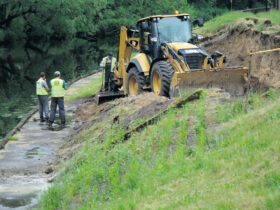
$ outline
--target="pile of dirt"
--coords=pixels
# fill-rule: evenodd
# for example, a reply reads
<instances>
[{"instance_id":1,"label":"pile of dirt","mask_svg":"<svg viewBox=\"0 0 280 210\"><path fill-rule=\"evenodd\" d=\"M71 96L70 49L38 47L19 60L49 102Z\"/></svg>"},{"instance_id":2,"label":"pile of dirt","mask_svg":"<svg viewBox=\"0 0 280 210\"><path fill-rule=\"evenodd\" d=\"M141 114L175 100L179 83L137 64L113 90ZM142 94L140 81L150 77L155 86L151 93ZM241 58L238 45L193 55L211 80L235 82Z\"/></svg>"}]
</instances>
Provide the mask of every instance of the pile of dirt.
<instances>
[{"instance_id":1,"label":"pile of dirt","mask_svg":"<svg viewBox=\"0 0 280 210\"><path fill-rule=\"evenodd\" d=\"M147 92L136 96L117 99L108 103L100 104L102 105L97 105L93 100L87 102L80 106L76 113L76 117L80 120L84 122L96 122L96 121L100 122L104 120L109 121L107 120L113 121L117 118L123 122L123 126L126 127L134 120L139 119L145 119L151 117L157 113L161 110L165 109L175 99L170 99L166 97L158 96L151 92Z\"/></svg>"},{"instance_id":2,"label":"pile of dirt","mask_svg":"<svg viewBox=\"0 0 280 210\"><path fill-rule=\"evenodd\" d=\"M230 66L245 66L249 67L249 60L250 58L249 53L258 51L272 49L280 47L280 30L279 26L273 26L270 21L265 21L262 31L258 30L258 19L247 18L246 20L238 21L225 27L224 31L211 37L206 37L201 44L206 50L210 54L217 50L225 54ZM253 85L254 89L266 89L270 87L275 88L280 88L280 52L274 52L270 53L260 54L252 56L251 74L253 81Z\"/></svg>"}]
</instances>

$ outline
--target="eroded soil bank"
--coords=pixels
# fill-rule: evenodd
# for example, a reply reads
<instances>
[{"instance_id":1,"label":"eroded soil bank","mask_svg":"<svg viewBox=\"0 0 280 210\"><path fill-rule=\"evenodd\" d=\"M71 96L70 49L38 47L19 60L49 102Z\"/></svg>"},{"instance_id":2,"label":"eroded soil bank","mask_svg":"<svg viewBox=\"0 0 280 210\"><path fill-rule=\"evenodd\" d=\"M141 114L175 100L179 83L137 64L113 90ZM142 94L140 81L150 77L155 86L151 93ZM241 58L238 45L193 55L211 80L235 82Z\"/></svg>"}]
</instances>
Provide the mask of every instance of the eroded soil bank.
<instances>
[{"instance_id":1,"label":"eroded soil bank","mask_svg":"<svg viewBox=\"0 0 280 210\"><path fill-rule=\"evenodd\" d=\"M248 18L246 20L238 21L228 25L217 34L211 37L206 37L202 43L202 46L211 54L217 50L225 54L230 66L245 66L249 67L250 52L254 52L262 50L268 50L280 47L280 26L271 24L269 20L264 25L262 30L258 30L257 26L258 22L258 19ZM252 69L251 67L252 84L255 90L262 89L266 89L270 87L275 88L280 88L280 51L255 55L252 58Z\"/></svg>"}]
</instances>

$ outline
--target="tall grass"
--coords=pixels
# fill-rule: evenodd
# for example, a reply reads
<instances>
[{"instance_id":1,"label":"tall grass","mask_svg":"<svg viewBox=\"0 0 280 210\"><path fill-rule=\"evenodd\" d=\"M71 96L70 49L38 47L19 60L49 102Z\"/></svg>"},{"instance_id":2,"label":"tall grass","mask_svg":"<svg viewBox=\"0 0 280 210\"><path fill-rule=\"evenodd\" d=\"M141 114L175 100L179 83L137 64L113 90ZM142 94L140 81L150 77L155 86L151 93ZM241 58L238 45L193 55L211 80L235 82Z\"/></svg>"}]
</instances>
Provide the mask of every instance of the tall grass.
<instances>
[{"instance_id":1,"label":"tall grass","mask_svg":"<svg viewBox=\"0 0 280 210\"><path fill-rule=\"evenodd\" d=\"M199 102L196 107L196 112L197 122L195 127L196 135L197 133L196 140L196 145L200 152L203 152L205 148L206 140L205 131L206 127L205 116L205 101L206 93L207 92L203 91Z\"/></svg>"},{"instance_id":2,"label":"tall grass","mask_svg":"<svg viewBox=\"0 0 280 210\"><path fill-rule=\"evenodd\" d=\"M274 89L270 88L263 96L259 93L251 93L249 96L248 102L247 102L243 99L237 99L236 101L229 103L225 103L224 105L220 105L216 107L216 122L220 123L223 122L227 122L231 120L241 116L245 114L245 103L248 103L248 107L249 111L250 111L263 107L265 103L266 104L277 99L277 97L276 93Z\"/></svg>"}]
</instances>

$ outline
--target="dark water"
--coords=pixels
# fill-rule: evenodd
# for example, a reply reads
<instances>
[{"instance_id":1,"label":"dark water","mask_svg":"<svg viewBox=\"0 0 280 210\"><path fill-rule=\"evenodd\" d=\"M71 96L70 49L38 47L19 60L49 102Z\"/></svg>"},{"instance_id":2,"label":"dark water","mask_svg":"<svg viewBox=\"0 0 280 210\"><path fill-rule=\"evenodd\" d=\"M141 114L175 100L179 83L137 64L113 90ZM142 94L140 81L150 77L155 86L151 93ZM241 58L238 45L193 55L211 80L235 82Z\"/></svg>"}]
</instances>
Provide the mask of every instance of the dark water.
<instances>
[{"instance_id":1,"label":"dark water","mask_svg":"<svg viewBox=\"0 0 280 210\"><path fill-rule=\"evenodd\" d=\"M23 95L17 95L13 97L5 98L7 97L1 97L0 102L0 139L2 139L8 132L14 128L27 113L35 107L37 106L37 96L35 95L30 94L25 94Z\"/></svg>"},{"instance_id":2,"label":"dark water","mask_svg":"<svg viewBox=\"0 0 280 210\"><path fill-rule=\"evenodd\" d=\"M43 192L48 188L49 184L45 175L41 175L37 176L35 175L33 176L24 177L18 176L12 176L4 181L0 179L0 209L3 210L12 210L10 209L21 210L32 209L38 202Z\"/></svg>"}]
</instances>

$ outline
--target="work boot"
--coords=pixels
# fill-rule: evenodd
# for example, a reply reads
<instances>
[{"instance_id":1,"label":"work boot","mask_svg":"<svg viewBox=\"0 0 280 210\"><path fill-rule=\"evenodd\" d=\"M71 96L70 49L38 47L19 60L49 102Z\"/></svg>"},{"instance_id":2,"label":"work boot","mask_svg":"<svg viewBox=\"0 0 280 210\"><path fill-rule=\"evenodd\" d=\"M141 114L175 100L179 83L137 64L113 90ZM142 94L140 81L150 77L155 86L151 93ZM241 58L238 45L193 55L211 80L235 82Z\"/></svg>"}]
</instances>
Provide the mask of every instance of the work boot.
<instances>
[{"instance_id":1,"label":"work boot","mask_svg":"<svg viewBox=\"0 0 280 210\"><path fill-rule=\"evenodd\" d=\"M54 130L51 123L48 124L48 129L50 130Z\"/></svg>"},{"instance_id":2,"label":"work boot","mask_svg":"<svg viewBox=\"0 0 280 210\"><path fill-rule=\"evenodd\" d=\"M40 121L41 123L46 121L45 120L43 117L42 117L40 117Z\"/></svg>"}]
</instances>

